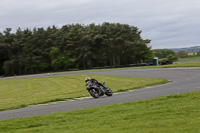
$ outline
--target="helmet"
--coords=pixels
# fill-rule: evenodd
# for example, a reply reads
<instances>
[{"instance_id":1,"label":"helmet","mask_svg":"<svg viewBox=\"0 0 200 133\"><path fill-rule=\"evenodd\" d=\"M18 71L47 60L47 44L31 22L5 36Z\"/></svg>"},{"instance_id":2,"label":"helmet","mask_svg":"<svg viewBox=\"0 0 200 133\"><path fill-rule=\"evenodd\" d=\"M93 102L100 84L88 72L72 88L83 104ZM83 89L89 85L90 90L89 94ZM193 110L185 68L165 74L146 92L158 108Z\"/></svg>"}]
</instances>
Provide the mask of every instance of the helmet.
<instances>
[{"instance_id":1,"label":"helmet","mask_svg":"<svg viewBox=\"0 0 200 133\"><path fill-rule=\"evenodd\" d=\"M86 77L85 79L85 83L86 82L90 80L90 77Z\"/></svg>"}]
</instances>

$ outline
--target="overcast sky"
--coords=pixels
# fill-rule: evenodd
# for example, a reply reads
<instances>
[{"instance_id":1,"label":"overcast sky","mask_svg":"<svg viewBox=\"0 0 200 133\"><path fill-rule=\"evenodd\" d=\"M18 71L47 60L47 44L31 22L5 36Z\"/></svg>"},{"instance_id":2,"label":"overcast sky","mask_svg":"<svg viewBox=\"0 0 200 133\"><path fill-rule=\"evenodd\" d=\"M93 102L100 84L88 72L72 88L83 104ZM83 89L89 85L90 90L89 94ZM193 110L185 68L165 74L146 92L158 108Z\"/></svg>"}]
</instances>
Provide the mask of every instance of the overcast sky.
<instances>
[{"instance_id":1,"label":"overcast sky","mask_svg":"<svg viewBox=\"0 0 200 133\"><path fill-rule=\"evenodd\" d=\"M162 48L177 48L195 46L200 46L200 0L0 0L0 32L2 32L7 28L12 28L12 32L16 32L16 30L19 26L23 30L27 28L32 29L35 27L37 28L46 27L54 25L59 28L64 25L73 23L88 24L93 23L97 24L101 24L105 22L127 24L138 27L142 31L141 35L143 39L150 39L151 41L150 45L153 49Z\"/></svg>"}]
</instances>

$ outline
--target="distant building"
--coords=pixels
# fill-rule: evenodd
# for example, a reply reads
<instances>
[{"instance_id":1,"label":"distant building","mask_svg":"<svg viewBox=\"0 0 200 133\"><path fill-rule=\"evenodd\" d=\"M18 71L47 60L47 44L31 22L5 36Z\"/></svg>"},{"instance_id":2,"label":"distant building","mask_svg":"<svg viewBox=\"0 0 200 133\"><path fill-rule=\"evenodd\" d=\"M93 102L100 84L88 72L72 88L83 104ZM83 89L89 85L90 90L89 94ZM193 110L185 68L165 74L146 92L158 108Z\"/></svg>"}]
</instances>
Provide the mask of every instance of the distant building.
<instances>
[{"instance_id":1,"label":"distant building","mask_svg":"<svg viewBox=\"0 0 200 133\"><path fill-rule=\"evenodd\" d=\"M196 53L188 53L188 56L195 56L199 54Z\"/></svg>"}]
</instances>

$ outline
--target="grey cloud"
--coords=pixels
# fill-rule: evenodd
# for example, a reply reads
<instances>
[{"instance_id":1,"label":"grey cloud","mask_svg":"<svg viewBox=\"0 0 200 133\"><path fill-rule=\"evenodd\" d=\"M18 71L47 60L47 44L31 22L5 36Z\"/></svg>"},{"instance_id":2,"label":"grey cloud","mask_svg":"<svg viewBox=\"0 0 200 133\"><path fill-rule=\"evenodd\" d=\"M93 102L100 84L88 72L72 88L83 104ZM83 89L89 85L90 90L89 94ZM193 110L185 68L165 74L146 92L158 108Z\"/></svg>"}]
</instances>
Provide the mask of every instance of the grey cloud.
<instances>
[{"instance_id":1,"label":"grey cloud","mask_svg":"<svg viewBox=\"0 0 200 133\"><path fill-rule=\"evenodd\" d=\"M117 22L127 24L138 27L142 32L142 38L147 39L153 40L150 45L154 48L164 48L179 47L186 46L199 45L200 40L198 36L200 32L198 28L200 21L198 17L200 12L200 7L199 9L200 1L198 0L174 0L172 1L160 0L103 0L99 1L95 0L57 0L59 1L53 0L1 0L0 7L0 32L2 32L5 28L10 27L14 30L19 27L23 28L46 27L54 25L60 27L65 24L76 23L88 24L93 23L100 24L104 22Z\"/></svg>"}]
</instances>

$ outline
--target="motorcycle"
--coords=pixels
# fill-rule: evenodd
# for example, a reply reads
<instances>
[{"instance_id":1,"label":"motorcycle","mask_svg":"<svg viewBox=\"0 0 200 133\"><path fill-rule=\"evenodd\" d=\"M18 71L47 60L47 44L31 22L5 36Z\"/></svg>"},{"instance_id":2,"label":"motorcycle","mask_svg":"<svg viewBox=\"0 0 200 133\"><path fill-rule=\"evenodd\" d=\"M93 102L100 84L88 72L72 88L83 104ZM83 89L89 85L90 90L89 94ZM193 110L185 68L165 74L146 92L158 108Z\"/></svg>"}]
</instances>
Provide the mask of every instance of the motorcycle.
<instances>
[{"instance_id":1,"label":"motorcycle","mask_svg":"<svg viewBox=\"0 0 200 133\"><path fill-rule=\"evenodd\" d=\"M102 82L101 85L95 84L90 81L89 80L86 84L86 88L92 97L96 98L100 98L99 97L104 95L104 94L108 96L112 96L113 94L112 90L109 88L105 86L105 82Z\"/></svg>"}]
</instances>

